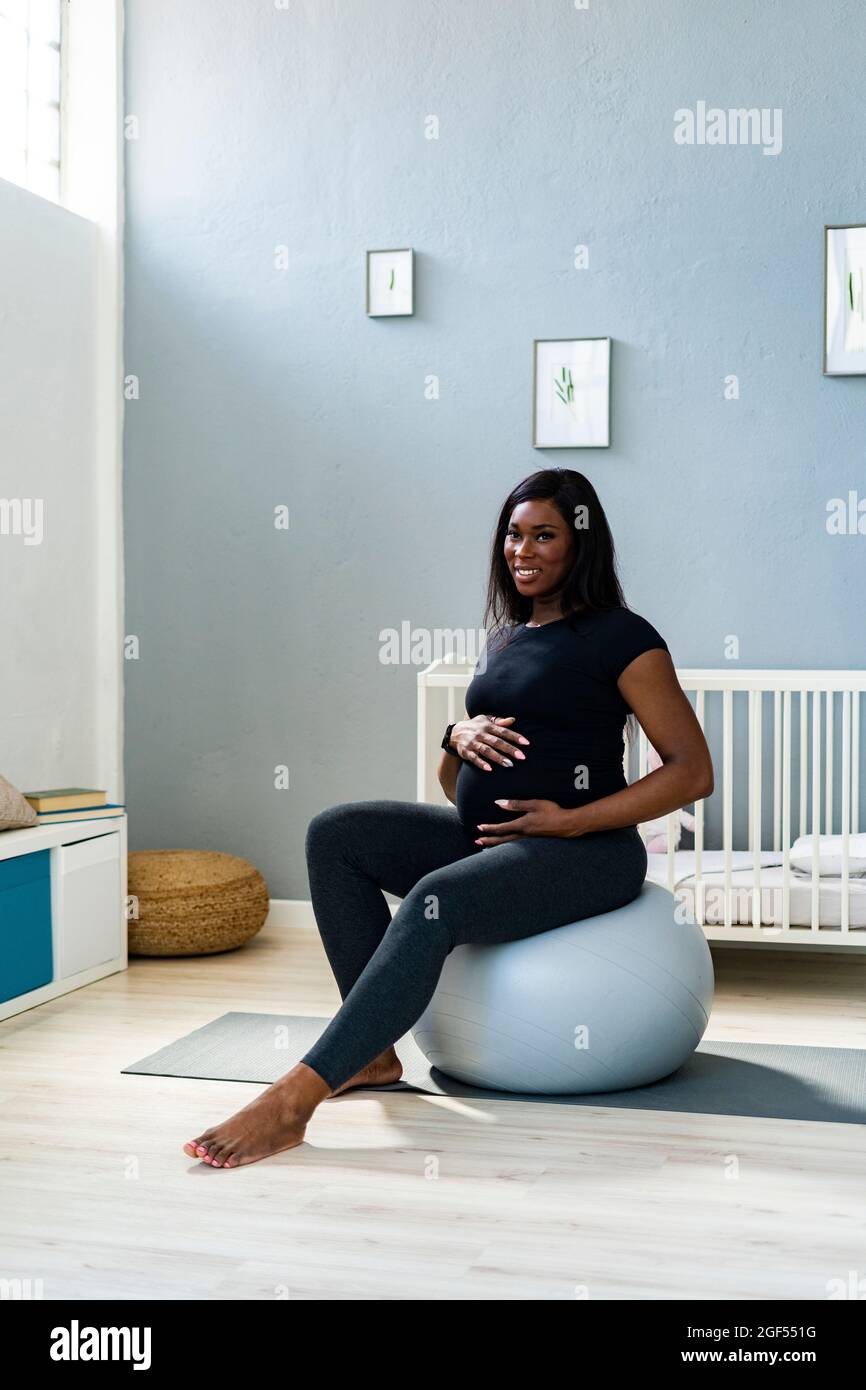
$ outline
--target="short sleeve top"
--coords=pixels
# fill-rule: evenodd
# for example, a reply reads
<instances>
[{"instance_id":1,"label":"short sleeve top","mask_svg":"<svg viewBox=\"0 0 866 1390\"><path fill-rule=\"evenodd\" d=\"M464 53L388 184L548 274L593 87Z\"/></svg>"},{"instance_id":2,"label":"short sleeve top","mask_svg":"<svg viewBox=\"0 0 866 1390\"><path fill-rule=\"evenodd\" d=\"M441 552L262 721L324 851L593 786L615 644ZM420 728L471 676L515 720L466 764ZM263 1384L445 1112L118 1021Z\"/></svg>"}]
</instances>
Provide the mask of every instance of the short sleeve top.
<instances>
[{"instance_id":1,"label":"short sleeve top","mask_svg":"<svg viewBox=\"0 0 866 1390\"><path fill-rule=\"evenodd\" d=\"M530 740L525 759L508 768L495 764L489 773L463 761L457 781L457 809L467 830L478 822L508 820L515 814L494 806L496 798L544 798L572 808L625 787L623 729L630 708L616 685L622 673L638 656L651 649L668 650L666 641L650 622L627 608L576 613L531 629L524 624L508 627L488 642L466 693L467 715L514 716L514 728Z\"/></svg>"}]
</instances>

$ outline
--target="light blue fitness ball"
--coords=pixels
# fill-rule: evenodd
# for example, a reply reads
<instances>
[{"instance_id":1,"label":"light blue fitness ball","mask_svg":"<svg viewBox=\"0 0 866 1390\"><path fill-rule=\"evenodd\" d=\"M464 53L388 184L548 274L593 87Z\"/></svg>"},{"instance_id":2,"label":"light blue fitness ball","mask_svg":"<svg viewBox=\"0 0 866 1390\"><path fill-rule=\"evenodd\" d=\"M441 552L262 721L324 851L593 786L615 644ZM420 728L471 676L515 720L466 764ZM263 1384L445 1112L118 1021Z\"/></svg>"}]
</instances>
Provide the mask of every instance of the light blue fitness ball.
<instances>
[{"instance_id":1,"label":"light blue fitness ball","mask_svg":"<svg viewBox=\"0 0 866 1390\"><path fill-rule=\"evenodd\" d=\"M694 1052L706 1029L714 991L712 958L703 930L666 889L646 881L638 897L626 906L530 937L495 945L462 945L450 951L432 1000L411 1033L430 1064L449 1077L470 1085L501 1091L546 1094L601 1093L647 1085L676 1071Z\"/></svg>"}]
</instances>

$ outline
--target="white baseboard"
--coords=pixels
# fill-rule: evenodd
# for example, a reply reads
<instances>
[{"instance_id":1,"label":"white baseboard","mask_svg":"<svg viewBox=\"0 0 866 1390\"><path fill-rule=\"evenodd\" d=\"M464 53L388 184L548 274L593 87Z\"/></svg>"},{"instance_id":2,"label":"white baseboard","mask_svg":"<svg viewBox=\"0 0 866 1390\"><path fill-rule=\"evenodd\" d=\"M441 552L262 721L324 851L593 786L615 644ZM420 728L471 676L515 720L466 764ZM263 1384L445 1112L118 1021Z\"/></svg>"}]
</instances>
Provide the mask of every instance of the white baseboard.
<instances>
[{"instance_id":1,"label":"white baseboard","mask_svg":"<svg viewBox=\"0 0 866 1390\"><path fill-rule=\"evenodd\" d=\"M269 913L265 925L283 928L304 928L317 929L311 900L270 899ZM388 903L392 916L400 903Z\"/></svg>"},{"instance_id":2,"label":"white baseboard","mask_svg":"<svg viewBox=\"0 0 866 1390\"><path fill-rule=\"evenodd\" d=\"M271 899L268 914L265 925L283 928L316 928L311 900Z\"/></svg>"}]
</instances>

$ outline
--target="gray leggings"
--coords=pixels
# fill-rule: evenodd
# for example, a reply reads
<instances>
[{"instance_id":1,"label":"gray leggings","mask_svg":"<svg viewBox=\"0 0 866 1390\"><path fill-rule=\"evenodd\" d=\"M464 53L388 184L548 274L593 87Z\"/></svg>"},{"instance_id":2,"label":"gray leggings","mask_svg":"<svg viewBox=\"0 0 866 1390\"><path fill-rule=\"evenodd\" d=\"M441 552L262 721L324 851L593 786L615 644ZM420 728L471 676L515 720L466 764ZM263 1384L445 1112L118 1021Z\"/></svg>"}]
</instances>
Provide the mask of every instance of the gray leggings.
<instances>
[{"instance_id":1,"label":"gray leggings","mask_svg":"<svg viewBox=\"0 0 866 1390\"><path fill-rule=\"evenodd\" d=\"M432 997L448 953L458 944L495 943L523 938L625 905L636 897L646 876L647 857L636 826L590 833L577 838L529 837L486 848L476 846L451 807L385 799L341 804L315 815L306 834L306 851L313 908L323 944L343 999L340 1009L302 1060L335 1090L403 1036L418 1020ZM383 890L403 899L392 918Z\"/></svg>"}]
</instances>

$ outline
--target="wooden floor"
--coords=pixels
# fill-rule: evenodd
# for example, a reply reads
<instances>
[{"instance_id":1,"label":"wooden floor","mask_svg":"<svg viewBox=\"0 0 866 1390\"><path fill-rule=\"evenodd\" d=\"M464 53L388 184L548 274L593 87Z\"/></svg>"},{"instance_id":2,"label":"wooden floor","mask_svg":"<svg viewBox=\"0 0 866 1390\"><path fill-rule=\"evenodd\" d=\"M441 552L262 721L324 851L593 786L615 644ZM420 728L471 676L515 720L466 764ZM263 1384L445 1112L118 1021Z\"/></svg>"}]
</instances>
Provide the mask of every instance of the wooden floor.
<instances>
[{"instance_id":1,"label":"wooden floor","mask_svg":"<svg viewBox=\"0 0 866 1390\"><path fill-rule=\"evenodd\" d=\"M0 1023L0 1278L41 1279L44 1298L201 1299L825 1299L829 1281L866 1273L866 1127L431 1097L405 1093L348 1095L320 1106L302 1148L231 1172L193 1163L180 1151L183 1141L247 1103L261 1089L244 1084L120 1075L120 1068L229 1010L329 1014L339 1000L315 931L272 926L242 951L198 960L133 961L128 971ZM707 1037L866 1048L866 960L717 949L717 999Z\"/></svg>"}]
</instances>

